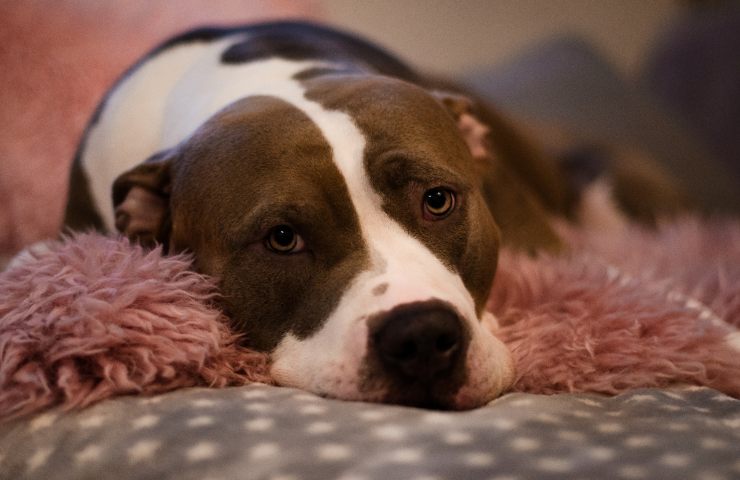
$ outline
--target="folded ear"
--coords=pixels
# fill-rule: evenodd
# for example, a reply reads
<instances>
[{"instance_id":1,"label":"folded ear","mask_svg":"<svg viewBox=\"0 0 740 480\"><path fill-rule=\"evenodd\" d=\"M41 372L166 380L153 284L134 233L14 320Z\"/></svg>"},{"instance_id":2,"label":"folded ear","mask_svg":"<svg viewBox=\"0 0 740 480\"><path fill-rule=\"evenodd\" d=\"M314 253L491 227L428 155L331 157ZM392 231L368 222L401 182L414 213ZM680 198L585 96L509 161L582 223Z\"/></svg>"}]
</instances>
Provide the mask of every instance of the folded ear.
<instances>
[{"instance_id":1,"label":"folded ear","mask_svg":"<svg viewBox=\"0 0 740 480\"><path fill-rule=\"evenodd\" d=\"M166 250L170 229L170 216L169 201L171 190L171 166L175 153L171 149L156 154L132 169L120 175L114 182L112 190L116 229L123 234L145 246L152 247L158 243L163 244Z\"/></svg>"},{"instance_id":2,"label":"folded ear","mask_svg":"<svg viewBox=\"0 0 740 480\"><path fill-rule=\"evenodd\" d=\"M489 147L487 136L489 132L489 128L476 117L473 112L473 101L464 95L445 91L433 91L432 94L446 107L457 123L458 128L469 148L472 155L475 159L480 159L487 158L491 155L491 151Z\"/></svg>"},{"instance_id":3,"label":"folded ear","mask_svg":"<svg viewBox=\"0 0 740 480\"><path fill-rule=\"evenodd\" d=\"M562 247L561 242L549 223L549 214L560 211L561 199L560 181L553 164L545 160L536 148L523 138L518 128L485 103L460 94L446 91L436 91L432 94L444 105L456 121L459 130L466 142L479 169L485 199L492 214L502 233L502 241L507 245L532 252L540 250L557 251Z\"/></svg>"}]
</instances>

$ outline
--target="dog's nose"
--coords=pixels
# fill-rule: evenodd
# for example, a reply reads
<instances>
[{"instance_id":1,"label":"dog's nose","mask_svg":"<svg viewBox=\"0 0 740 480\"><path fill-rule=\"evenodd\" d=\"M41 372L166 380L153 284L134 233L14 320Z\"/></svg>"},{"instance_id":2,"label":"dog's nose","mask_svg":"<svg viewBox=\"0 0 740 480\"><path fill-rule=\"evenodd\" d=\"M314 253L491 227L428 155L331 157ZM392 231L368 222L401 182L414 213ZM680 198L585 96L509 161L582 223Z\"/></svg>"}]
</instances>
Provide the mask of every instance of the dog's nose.
<instances>
[{"instance_id":1,"label":"dog's nose","mask_svg":"<svg viewBox=\"0 0 740 480\"><path fill-rule=\"evenodd\" d=\"M422 302L398 306L383 315L374 326L373 331L374 347L381 362L387 371L408 380L426 383L449 375L462 360L462 355L466 349L466 339L460 318L452 309L435 302Z\"/></svg>"}]
</instances>

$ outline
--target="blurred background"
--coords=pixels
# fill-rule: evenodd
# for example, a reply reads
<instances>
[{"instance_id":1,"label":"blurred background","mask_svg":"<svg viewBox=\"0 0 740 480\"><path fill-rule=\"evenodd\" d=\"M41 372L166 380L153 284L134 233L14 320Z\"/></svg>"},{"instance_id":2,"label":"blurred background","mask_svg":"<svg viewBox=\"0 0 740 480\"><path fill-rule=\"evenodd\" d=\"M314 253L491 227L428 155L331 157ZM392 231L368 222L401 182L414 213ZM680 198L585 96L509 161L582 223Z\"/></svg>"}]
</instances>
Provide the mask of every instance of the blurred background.
<instances>
[{"instance_id":1,"label":"blurred background","mask_svg":"<svg viewBox=\"0 0 740 480\"><path fill-rule=\"evenodd\" d=\"M686 3L673 0L450 0L372 0L366 1L318 0L317 4L328 20L386 44L418 66L442 73L455 75L485 65L497 64L511 58L527 48L560 34L577 35L589 41L624 73L635 73L642 65L658 36L686 12Z\"/></svg>"},{"instance_id":2,"label":"blurred background","mask_svg":"<svg viewBox=\"0 0 740 480\"><path fill-rule=\"evenodd\" d=\"M272 19L299 18L330 23L361 34L389 48L418 68L450 76L475 88L506 114L537 122L554 124L589 141L615 143L649 153L684 181L688 190L712 211L738 211L740 205L740 25L737 2L672 0L239 0L128 0L122 3L93 0L26 0L0 2L0 255L6 255L35 240L57 234L66 195L67 172L82 131L100 97L122 71L156 43L184 29L203 24L234 24Z\"/></svg>"}]
</instances>

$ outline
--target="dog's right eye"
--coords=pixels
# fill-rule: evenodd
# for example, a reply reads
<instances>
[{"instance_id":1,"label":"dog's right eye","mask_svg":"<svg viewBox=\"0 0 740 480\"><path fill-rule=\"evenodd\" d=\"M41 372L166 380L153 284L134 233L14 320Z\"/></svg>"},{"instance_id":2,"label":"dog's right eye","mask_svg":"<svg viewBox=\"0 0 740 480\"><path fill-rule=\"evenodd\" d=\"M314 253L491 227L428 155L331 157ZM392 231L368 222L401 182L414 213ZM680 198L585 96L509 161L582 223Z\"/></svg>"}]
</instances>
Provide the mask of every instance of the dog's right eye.
<instances>
[{"instance_id":1,"label":"dog's right eye","mask_svg":"<svg viewBox=\"0 0 740 480\"><path fill-rule=\"evenodd\" d=\"M438 187L425 191L423 198L423 212L425 217L429 220L440 220L445 218L452 212L455 207L455 194L450 190L442 187Z\"/></svg>"},{"instance_id":2,"label":"dog's right eye","mask_svg":"<svg viewBox=\"0 0 740 480\"><path fill-rule=\"evenodd\" d=\"M289 225L279 225L272 228L265 241L267 248L277 253L286 254L302 252L305 247L305 243L301 237Z\"/></svg>"}]
</instances>

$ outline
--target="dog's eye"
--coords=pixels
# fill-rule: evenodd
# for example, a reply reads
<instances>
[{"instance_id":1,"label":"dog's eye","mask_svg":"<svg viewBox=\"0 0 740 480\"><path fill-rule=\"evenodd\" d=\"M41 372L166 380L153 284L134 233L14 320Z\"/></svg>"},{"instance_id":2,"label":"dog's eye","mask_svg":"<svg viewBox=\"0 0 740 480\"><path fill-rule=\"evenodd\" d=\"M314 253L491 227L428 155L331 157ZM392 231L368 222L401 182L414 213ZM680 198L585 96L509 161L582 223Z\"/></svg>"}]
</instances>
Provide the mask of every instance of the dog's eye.
<instances>
[{"instance_id":1,"label":"dog's eye","mask_svg":"<svg viewBox=\"0 0 740 480\"><path fill-rule=\"evenodd\" d=\"M277 253L287 254L290 253L297 253L303 250L305 246L303 239L288 225L280 225L273 227L265 241L266 246L271 250Z\"/></svg>"},{"instance_id":2,"label":"dog's eye","mask_svg":"<svg viewBox=\"0 0 740 480\"><path fill-rule=\"evenodd\" d=\"M426 191L423 196L423 207L425 218L432 220L436 220L443 219L451 213L455 206L455 196L453 192L445 188L437 187Z\"/></svg>"}]
</instances>

